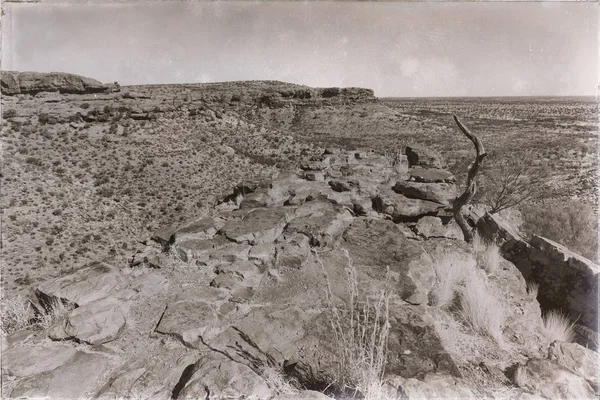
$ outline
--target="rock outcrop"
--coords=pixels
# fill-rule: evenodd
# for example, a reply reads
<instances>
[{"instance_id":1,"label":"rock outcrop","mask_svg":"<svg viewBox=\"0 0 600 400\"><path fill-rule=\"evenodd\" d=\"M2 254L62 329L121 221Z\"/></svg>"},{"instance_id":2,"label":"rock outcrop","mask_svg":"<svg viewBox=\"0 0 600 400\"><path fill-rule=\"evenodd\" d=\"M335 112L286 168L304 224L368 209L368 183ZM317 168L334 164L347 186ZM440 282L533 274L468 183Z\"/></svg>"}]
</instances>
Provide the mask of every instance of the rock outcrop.
<instances>
[{"instance_id":1,"label":"rock outcrop","mask_svg":"<svg viewBox=\"0 0 600 400\"><path fill-rule=\"evenodd\" d=\"M497 242L501 248L504 257L514 263L521 272L526 280L539 284L538 300L545 309L561 309L569 314L572 320L598 333L598 275L600 271L600 266L585 258L572 252L565 247L546 238L536 235L528 242L522 238L509 226L496 216L487 214L478 220L477 227L483 235ZM596 347L598 340L589 340L586 344Z\"/></svg>"},{"instance_id":2,"label":"rock outcrop","mask_svg":"<svg viewBox=\"0 0 600 400\"><path fill-rule=\"evenodd\" d=\"M2 71L0 75L1 79L1 94L8 95L27 94L34 95L41 92L58 92L64 94L83 94L107 92L111 90L110 86L103 84L97 80L73 74L54 72L49 73L31 72Z\"/></svg>"},{"instance_id":3,"label":"rock outcrop","mask_svg":"<svg viewBox=\"0 0 600 400\"><path fill-rule=\"evenodd\" d=\"M563 394L593 398L591 364L577 369L572 360L581 349L556 346L548 359L548 340L540 333L541 313L538 304L527 292L525 281L513 264L504 260L485 282L490 295L501 298L503 323L494 337L452 317L467 284L456 278L449 307L442 309L437 300L450 271L441 270L439 261L446 257L460 263L457 267L475 269L474 276L484 276L485 272L476 265L475 257L447 216L452 203L454 177L446 170L422 165L409 167L405 161L393 166L385 157L367 151L330 151L272 179L241 182L208 215L160 230L152 237L157 244L142 247L121 270L100 261L38 285L35 294L40 312L61 303L73 308L40 333L20 335L8 342L1 373L12 380L10 396L49 397L136 397L170 399L201 398L286 398L281 389L282 380L294 382L308 398L342 397L346 389L335 380L343 352L354 352L339 337L352 326L350 311L389 330L383 390L388 398L413 398L448 395L464 398L493 397L511 384L505 374L518 363L528 378L521 389L511 388L516 397L529 393L546 395ZM27 345L39 348L46 337L52 339L40 353L52 358L34 366L27 364ZM381 314L364 315L383 293L387 293L385 322L380 321ZM566 392L550 382L569 385Z\"/></svg>"}]
</instances>

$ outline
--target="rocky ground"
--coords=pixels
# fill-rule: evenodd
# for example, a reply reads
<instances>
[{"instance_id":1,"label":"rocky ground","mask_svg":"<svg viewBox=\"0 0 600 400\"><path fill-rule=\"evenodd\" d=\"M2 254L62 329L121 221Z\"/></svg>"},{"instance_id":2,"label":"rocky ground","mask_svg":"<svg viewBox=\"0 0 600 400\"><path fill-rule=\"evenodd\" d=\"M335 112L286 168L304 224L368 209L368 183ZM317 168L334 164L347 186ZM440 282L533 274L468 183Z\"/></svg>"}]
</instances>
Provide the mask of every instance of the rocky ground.
<instances>
[{"instance_id":1,"label":"rocky ground","mask_svg":"<svg viewBox=\"0 0 600 400\"><path fill-rule=\"evenodd\" d=\"M118 396L141 398L318 398L322 397L419 398L445 397L474 398L594 398L596 353L577 344L555 341L544 324L538 302L517 268L506 260L487 261L463 239L448 214L455 181L453 174L437 167L439 161L416 149L410 168L406 156L392 164L384 157L368 151L350 152L332 151L301 163L299 169L280 174L274 179L244 180L209 215L158 230L123 269L99 261L36 286L33 299L39 314L63 304L68 310L46 323L15 332L3 338L3 395L13 397L111 398ZM358 346L361 335L343 336L357 326L351 315L362 322L368 334L385 331L386 347ZM368 368L361 355L375 357L384 354L382 373L365 377L347 368L355 364ZM366 310L376 314L363 320ZM377 397L369 390L378 387ZM477 292L474 300L467 294Z\"/></svg>"},{"instance_id":2,"label":"rocky ground","mask_svg":"<svg viewBox=\"0 0 600 400\"><path fill-rule=\"evenodd\" d=\"M552 263L563 262L569 273L556 269L557 278L580 279L585 273L597 278L598 266L542 239L523 259L512 258L513 249L531 245L488 221L481 230L498 239L505 258L490 243L466 244L449 211L458 192L457 177L438 153L415 145L401 152L322 148L332 142L315 140L316 129L296 130L306 119L340 113L339 118L400 122L406 119L362 89L317 89L274 82L247 82L226 84L119 87L77 77L2 74L4 123L3 128L3 315L9 302L13 318L3 320L2 352L2 396L66 398L326 398L593 398L598 395L596 334L573 343L543 317L537 298L550 299L557 288L539 277L547 253ZM571 292L559 287L566 311L575 310L598 286L579 284ZM541 281L539 289L523 278L528 266L533 268L527 278ZM29 308L18 307L24 296L31 301Z\"/></svg>"}]
</instances>

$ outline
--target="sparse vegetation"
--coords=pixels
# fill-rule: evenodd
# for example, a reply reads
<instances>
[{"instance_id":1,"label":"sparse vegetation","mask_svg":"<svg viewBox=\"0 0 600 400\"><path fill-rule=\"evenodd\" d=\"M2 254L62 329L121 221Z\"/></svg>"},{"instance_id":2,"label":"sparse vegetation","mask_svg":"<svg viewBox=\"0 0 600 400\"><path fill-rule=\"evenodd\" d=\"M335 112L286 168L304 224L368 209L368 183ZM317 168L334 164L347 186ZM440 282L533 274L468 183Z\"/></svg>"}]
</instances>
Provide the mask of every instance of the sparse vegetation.
<instances>
[{"instance_id":1,"label":"sparse vegetation","mask_svg":"<svg viewBox=\"0 0 600 400\"><path fill-rule=\"evenodd\" d=\"M31 321L33 314L30 302L26 300L21 296L13 296L15 297L5 298L2 305L2 310L0 316L0 332L4 335L23 329L31 325Z\"/></svg>"},{"instance_id":2,"label":"sparse vegetation","mask_svg":"<svg viewBox=\"0 0 600 400\"><path fill-rule=\"evenodd\" d=\"M573 328L575 324L570 322L569 318L557 310L550 310L543 315L543 330L546 337L551 341L573 342L575 335Z\"/></svg>"},{"instance_id":3,"label":"sparse vegetation","mask_svg":"<svg viewBox=\"0 0 600 400\"><path fill-rule=\"evenodd\" d=\"M524 207L522 211L523 217L523 230L530 234L535 233L557 242L593 261L598 262L598 215L592 204L577 200L549 200L540 204Z\"/></svg>"},{"instance_id":4,"label":"sparse vegetation","mask_svg":"<svg viewBox=\"0 0 600 400\"><path fill-rule=\"evenodd\" d=\"M460 293L460 312L465 321L475 330L494 339L499 344L503 344L503 339L502 335L506 318L505 307L500 298L496 297L495 293L491 289L487 280L482 274L476 272L471 274L466 282L464 289Z\"/></svg>"},{"instance_id":5,"label":"sparse vegetation","mask_svg":"<svg viewBox=\"0 0 600 400\"><path fill-rule=\"evenodd\" d=\"M473 245L477 260L477 265L484 270L490 275L494 274L499 267L501 259L500 250L497 244L482 237L476 234L474 236Z\"/></svg>"},{"instance_id":6,"label":"sparse vegetation","mask_svg":"<svg viewBox=\"0 0 600 400\"><path fill-rule=\"evenodd\" d=\"M363 399L371 400L382 399L383 377L387 354L387 344L390 327L389 316L389 295L383 290L376 299L361 300L357 279L356 270L348 253L344 250L345 255L348 261L346 271L347 276L349 301L345 306L339 307L334 303L333 296L330 289L328 295L330 306L330 320L335 336L337 367L333 373L333 384L347 393L359 394ZM317 256L317 261L324 267L321 261Z\"/></svg>"}]
</instances>

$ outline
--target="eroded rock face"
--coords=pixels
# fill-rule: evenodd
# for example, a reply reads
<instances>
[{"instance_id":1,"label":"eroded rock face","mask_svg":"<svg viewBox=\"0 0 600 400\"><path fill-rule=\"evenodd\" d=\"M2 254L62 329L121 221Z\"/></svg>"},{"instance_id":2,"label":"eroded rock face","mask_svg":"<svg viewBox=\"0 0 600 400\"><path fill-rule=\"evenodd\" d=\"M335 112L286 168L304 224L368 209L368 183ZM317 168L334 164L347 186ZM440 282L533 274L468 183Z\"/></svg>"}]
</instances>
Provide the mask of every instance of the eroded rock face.
<instances>
[{"instance_id":1,"label":"eroded rock face","mask_svg":"<svg viewBox=\"0 0 600 400\"><path fill-rule=\"evenodd\" d=\"M106 92L110 90L109 86L105 85L100 82L93 79L73 74L52 72L53 73L26 72L2 71L1 76L1 84L2 94L8 95L25 94L36 94L40 92L55 92L75 94L84 94L91 93Z\"/></svg>"},{"instance_id":2,"label":"eroded rock face","mask_svg":"<svg viewBox=\"0 0 600 400\"><path fill-rule=\"evenodd\" d=\"M595 331L598 329L598 274L600 270L600 266L585 258L570 251L561 245L538 235L534 235L530 243L521 238L515 231L497 216L487 214L477 222L478 230L485 236L497 242L501 248L504 257L514 263L521 272L526 280L536 282L539 286L538 301L547 309L562 309L568 312L573 321L577 320L583 325Z\"/></svg>"}]
</instances>

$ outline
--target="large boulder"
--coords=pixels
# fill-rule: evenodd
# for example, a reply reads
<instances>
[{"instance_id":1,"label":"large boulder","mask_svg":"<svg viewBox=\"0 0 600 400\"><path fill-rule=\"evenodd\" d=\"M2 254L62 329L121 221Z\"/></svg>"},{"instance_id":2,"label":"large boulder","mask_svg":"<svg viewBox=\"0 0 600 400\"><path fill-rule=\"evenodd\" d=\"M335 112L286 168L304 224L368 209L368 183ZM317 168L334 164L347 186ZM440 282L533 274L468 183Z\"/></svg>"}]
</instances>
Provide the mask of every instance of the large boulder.
<instances>
[{"instance_id":1,"label":"large boulder","mask_svg":"<svg viewBox=\"0 0 600 400\"><path fill-rule=\"evenodd\" d=\"M408 197L436 202L444 205L448 205L452 203L456 197L456 187L454 184L446 183L426 183L406 181L400 181L394 185L393 190Z\"/></svg>"},{"instance_id":2,"label":"large boulder","mask_svg":"<svg viewBox=\"0 0 600 400\"><path fill-rule=\"evenodd\" d=\"M425 148L418 146L407 146L405 150L408 163L409 167L417 166L431 168L436 168L440 169L444 167L442 159L440 154L430 149Z\"/></svg>"}]
</instances>

